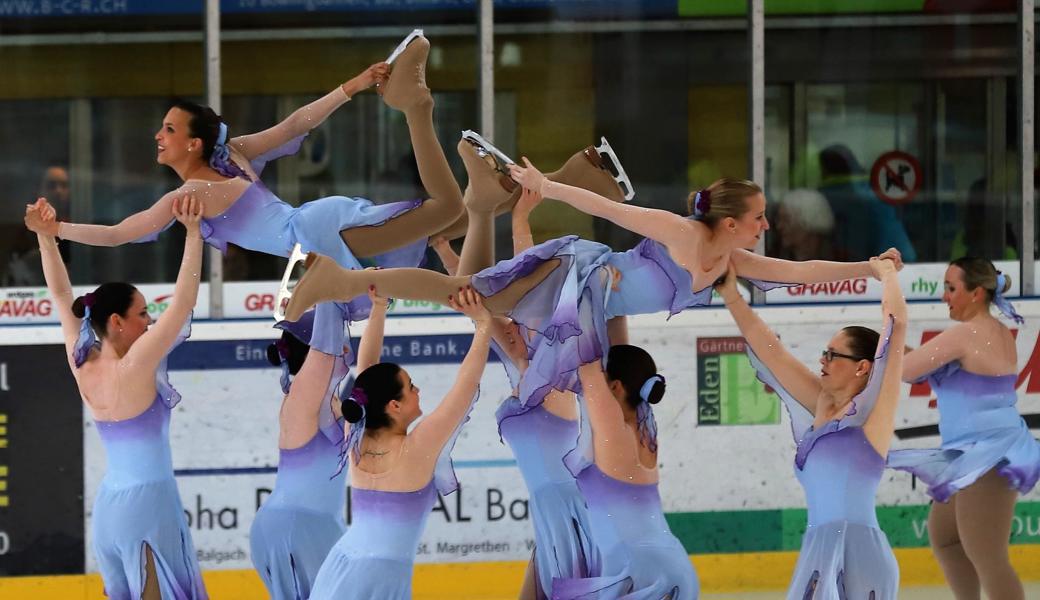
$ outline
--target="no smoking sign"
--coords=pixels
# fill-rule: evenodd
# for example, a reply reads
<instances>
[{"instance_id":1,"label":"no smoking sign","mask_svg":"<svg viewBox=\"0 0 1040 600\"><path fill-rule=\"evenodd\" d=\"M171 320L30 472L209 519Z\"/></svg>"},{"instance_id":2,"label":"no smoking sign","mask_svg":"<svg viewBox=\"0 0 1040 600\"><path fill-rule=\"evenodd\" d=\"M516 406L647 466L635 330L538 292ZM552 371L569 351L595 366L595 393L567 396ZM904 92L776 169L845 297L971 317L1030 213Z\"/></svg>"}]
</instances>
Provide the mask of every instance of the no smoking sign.
<instances>
[{"instance_id":1,"label":"no smoking sign","mask_svg":"<svg viewBox=\"0 0 1040 600\"><path fill-rule=\"evenodd\" d=\"M902 151L891 151L881 155L875 162L872 168L870 178L871 186L875 193L882 201L894 205L902 205L910 202L916 195L921 187L923 178L920 164L914 156Z\"/></svg>"}]
</instances>

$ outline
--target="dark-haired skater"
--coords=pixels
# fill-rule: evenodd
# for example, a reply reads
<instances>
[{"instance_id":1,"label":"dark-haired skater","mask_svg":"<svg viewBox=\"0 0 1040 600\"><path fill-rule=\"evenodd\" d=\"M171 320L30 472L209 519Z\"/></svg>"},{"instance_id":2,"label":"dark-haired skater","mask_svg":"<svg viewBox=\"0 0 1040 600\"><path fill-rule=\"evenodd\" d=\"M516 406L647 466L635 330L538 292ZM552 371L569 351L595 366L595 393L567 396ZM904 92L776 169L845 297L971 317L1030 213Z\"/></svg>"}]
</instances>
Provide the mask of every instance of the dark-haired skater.
<instances>
[{"instance_id":1,"label":"dark-haired skater","mask_svg":"<svg viewBox=\"0 0 1040 600\"><path fill-rule=\"evenodd\" d=\"M254 566L274 600L306 600L310 595L316 575L328 552L345 531L346 493L345 474L337 467L344 439L344 425L340 410L339 389L349 392L350 382L341 387L348 374L350 350L344 332L346 317L341 305L324 302L298 322L284 325L285 330L280 339L267 349L271 363L282 368L281 385L285 396L279 414L279 462L275 487L255 516L250 532L251 556ZM369 292L372 308L358 352L356 368L359 372L378 362L381 352L388 300L375 295L374 290Z\"/></svg>"},{"instance_id":2,"label":"dark-haired skater","mask_svg":"<svg viewBox=\"0 0 1040 600\"><path fill-rule=\"evenodd\" d=\"M165 195L151 207L111 226L54 222L45 226L47 235L96 246L114 246L136 241L152 241L171 223L170 206L175 198L191 192L206 204L201 233L206 242L224 251L228 242L246 249L289 258L294 245L330 256L345 268L361 268L360 258L372 258L380 266L418 266L424 254L428 235L451 225L463 211L462 195L433 129L433 98L425 82L425 66L430 44L423 36L409 37L408 43L392 65L378 62L323 97L295 111L281 123L257 133L231 138L227 124L209 108L182 101L170 108L155 136L158 163L174 169L184 185ZM280 199L259 179L268 161L296 153L305 136L353 96L377 85L385 104L405 114L418 170L429 199L376 205L362 198L334 196L307 202L296 209ZM350 321L365 319L370 305L364 295L348 303Z\"/></svg>"},{"instance_id":3,"label":"dark-haired skater","mask_svg":"<svg viewBox=\"0 0 1040 600\"><path fill-rule=\"evenodd\" d=\"M342 414L350 424L343 462L349 462L352 516L351 526L332 549L318 572L310 600L386 599L403 600L411 598L412 569L419 540L438 493L447 494L458 489L449 454L477 396L479 381L487 361L490 337L490 316L475 292L463 289L449 304L472 319L476 328L471 346L460 367L454 384L435 409L410 431L408 427L422 415L418 389L407 372L394 363L378 363L359 373L350 396L342 404Z\"/></svg>"},{"instance_id":4,"label":"dark-haired skater","mask_svg":"<svg viewBox=\"0 0 1040 600\"><path fill-rule=\"evenodd\" d=\"M115 600L157 600L164 598L199 600L207 598L173 471L169 434L170 412L182 397L169 383L166 367L167 355L189 335L191 312L197 299L203 247L199 226L205 206L193 197L175 198L167 208L186 228L184 253L172 298L161 319L153 324L143 295L128 283L104 283L92 292L73 300L71 285L54 237L45 232L54 221L54 210L44 198L26 208L26 224L38 235L44 273L60 321L70 366L83 399L94 420L107 456L106 471L94 502L91 527L92 544L107 596Z\"/></svg>"}]
</instances>

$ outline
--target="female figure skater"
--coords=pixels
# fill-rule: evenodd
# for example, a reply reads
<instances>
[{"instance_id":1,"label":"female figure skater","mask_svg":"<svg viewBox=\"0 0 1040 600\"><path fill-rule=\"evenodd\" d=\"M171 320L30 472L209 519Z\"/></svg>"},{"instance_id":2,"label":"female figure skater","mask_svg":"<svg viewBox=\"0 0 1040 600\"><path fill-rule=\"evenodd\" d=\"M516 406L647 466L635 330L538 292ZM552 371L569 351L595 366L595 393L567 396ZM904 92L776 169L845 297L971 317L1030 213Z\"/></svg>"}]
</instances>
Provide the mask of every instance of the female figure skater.
<instances>
[{"instance_id":1,"label":"female figure skater","mask_svg":"<svg viewBox=\"0 0 1040 600\"><path fill-rule=\"evenodd\" d=\"M643 349L629 345L615 345L610 348L605 371L599 362L583 364L579 371L582 387L580 438L577 445L565 458L566 466L577 479L577 484L587 504L597 563L590 566L590 577L554 580L551 598L560 599L690 600L698 597L699 585L696 573L684 548L671 532L665 520L658 489L657 450L657 432L651 406L661 401L665 391L665 379L658 373L652 357Z\"/></svg>"},{"instance_id":2,"label":"female figure skater","mask_svg":"<svg viewBox=\"0 0 1040 600\"><path fill-rule=\"evenodd\" d=\"M496 413L500 436L509 444L528 490L531 519L534 529L535 545L519 596L521 600L543 600L551 597L553 579L589 577L592 558L588 512L575 480L563 463L563 458L575 445L578 435L576 396L571 392L550 391L542 404L526 406L518 398L520 382L528 367L527 335L534 332L520 327L505 317L494 317L491 322L493 340L492 347L502 362L513 389L513 395L501 403ZM476 236L472 233L477 220L471 215L463 252L471 259L464 265L442 237L432 244L451 275L466 274L491 265L494 244L493 236ZM542 199L537 193L524 189L512 212L514 254L519 254L533 245L528 216ZM480 264L471 260L476 254L487 259ZM477 249L480 243L487 243L487 248Z\"/></svg>"},{"instance_id":3,"label":"female figure skater","mask_svg":"<svg viewBox=\"0 0 1040 600\"><path fill-rule=\"evenodd\" d=\"M251 559L274 600L305 600L309 598L315 577L328 552L346 530L345 518L346 486L342 470L334 476L339 458L344 428L337 393L348 372L349 341L344 336L347 315L337 303L324 303L284 332L280 340L268 348L269 359L283 369L283 391L287 393L279 415L279 466L274 490L258 511L250 531ZM381 352L388 300L370 291L369 296L373 306L357 355L357 369L361 371L378 362Z\"/></svg>"},{"instance_id":4,"label":"female figure skater","mask_svg":"<svg viewBox=\"0 0 1040 600\"><path fill-rule=\"evenodd\" d=\"M818 377L789 353L777 337L738 294L735 281L736 269L731 269L718 289L748 344L748 354L761 380L779 393L789 413L796 445L795 472L807 495L808 523L796 569L787 596L788 600L817 599L824 600L855 599L894 600L898 592L898 566L885 534L879 529L875 509L875 497L894 430L895 411L898 404L907 315L893 260L872 259L869 264L883 284L882 310L883 331L880 337L874 330L857 326L845 327L832 337L820 360L821 370Z\"/></svg>"},{"instance_id":5,"label":"female figure skater","mask_svg":"<svg viewBox=\"0 0 1040 600\"><path fill-rule=\"evenodd\" d=\"M929 542L957 599L979 599L981 586L988 598L1024 599L1023 587L1009 560L1008 550L1014 507L1018 494L1030 492L1040 477L1040 443L1033 437L1016 409L1017 350L1011 330L990 313L991 303L1016 324L1024 322L1004 296L1010 285L1010 278L996 270L987 259L963 258L953 261L946 271L943 297L956 324L906 356L903 374L905 382L928 380L938 399L942 448L892 451L888 466L911 472L925 483L933 500L928 522Z\"/></svg>"},{"instance_id":6,"label":"female figure skater","mask_svg":"<svg viewBox=\"0 0 1040 600\"><path fill-rule=\"evenodd\" d=\"M90 245L113 246L135 241L151 241L170 224L170 207L175 198L191 192L205 202L206 210L201 228L206 242L225 251L227 242L252 250L287 257L295 244L331 257L346 268L360 268L359 258L373 257L382 266L416 266L425 250L427 236L455 222L462 209L462 195L435 134L432 117L434 101L425 81L425 67L430 43L420 35L412 35L392 66L379 62L316 101L301 108L274 127L258 133L230 138L227 125L211 109L182 101L171 107L155 137L158 147L157 162L174 169L185 184L161 197L152 207L111 226L64 223L48 224L47 234ZM364 199L335 196L312 201L295 208L278 199L259 179L266 162L297 152L304 137L351 97L376 84L386 104L405 114L421 180L430 200L375 205ZM368 309L367 297L351 304L350 320L364 319Z\"/></svg>"},{"instance_id":7,"label":"female figure skater","mask_svg":"<svg viewBox=\"0 0 1040 600\"><path fill-rule=\"evenodd\" d=\"M450 456L451 448L476 398L478 384L487 359L490 336L489 314L473 290L462 290L449 304L475 322L475 334L470 348L459 369L454 386L431 414L409 432L409 426L421 416L418 391L407 372L394 363L378 363L359 373L350 396L342 405L343 415L350 424L343 461L350 461L352 524L332 549L318 572L311 594L311 600L384 599L410 599L413 563L421 533L439 492L446 495L457 489Z\"/></svg>"},{"instance_id":8,"label":"female figure skater","mask_svg":"<svg viewBox=\"0 0 1040 600\"><path fill-rule=\"evenodd\" d=\"M330 260L313 254L308 257L308 269L289 296L285 317L291 321L316 302L348 299L364 293L371 284L393 297L440 302L460 287L471 284L484 297L487 308L541 334L551 343L532 346L531 367L521 386L521 400L537 404L550 389L577 391L577 367L603 358L609 346L606 322L612 317L665 311L675 314L686 308L709 304L712 284L724 273L731 260L738 273L755 281L764 289L787 284L829 281L871 275L870 264L820 261L792 262L760 256L749 251L767 228L764 196L756 184L723 179L691 197L692 220L665 211L625 206L583 189L549 181L533 167L521 168L514 165L510 170L525 188L541 191L546 197L562 197L575 207L647 236L635 249L619 254L606 246L568 236L546 242L474 275L452 277L417 269L391 269L376 271L345 271ZM884 255L899 261L899 252L893 249Z\"/></svg>"},{"instance_id":9,"label":"female figure skater","mask_svg":"<svg viewBox=\"0 0 1040 600\"><path fill-rule=\"evenodd\" d=\"M186 230L184 253L173 296L161 319L153 325L143 295L128 283L105 283L89 294L73 300L71 285L54 237L46 232L54 221L54 210L43 198L26 208L26 222L39 238L44 274L60 320L70 365L82 397L94 419L107 455L107 467L93 507L92 529L93 547L108 597L119 600L172 598L198 600L207 598L173 472L168 426L172 409L182 397L170 384L165 366L169 352L189 336L191 312L197 297L202 255L200 224L205 206L194 197L176 198L168 208Z\"/></svg>"}]
</instances>

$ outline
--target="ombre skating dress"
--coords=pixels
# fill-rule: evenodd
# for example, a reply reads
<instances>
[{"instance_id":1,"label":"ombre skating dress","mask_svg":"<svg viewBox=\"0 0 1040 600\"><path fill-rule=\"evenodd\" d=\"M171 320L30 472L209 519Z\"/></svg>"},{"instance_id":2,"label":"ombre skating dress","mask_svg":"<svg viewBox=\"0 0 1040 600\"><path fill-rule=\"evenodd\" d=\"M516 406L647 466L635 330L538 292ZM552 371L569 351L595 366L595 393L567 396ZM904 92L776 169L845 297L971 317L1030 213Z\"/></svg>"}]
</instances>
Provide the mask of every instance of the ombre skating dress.
<instances>
[{"instance_id":1,"label":"ombre skating dress","mask_svg":"<svg viewBox=\"0 0 1040 600\"><path fill-rule=\"evenodd\" d=\"M606 357L610 344L606 328L608 319L617 316L667 312L672 316L687 308L711 304L712 286L693 293L691 275L673 260L663 245L648 238L627 252L614 252L603 244L568 236L544 242L472 276L472 285L483 297L491 296L532 272L546 261L559 260L561 264L524 296L509 314L513 321L540 334L538 343L529 342L530 365L520 386L519 396L525 405L538 405L551 389L580 392L577 367ZM786 284L750 280L759 288L766 290ZM612 270L621 274L614 290Z\"/></svg>"},{"instance_id":2,"label":"ombre skating dress","mask_svg":"<svg viewBox=\"0 0 1040 600\"><path fill-rule=\"evenodd\" d=\"M273 600L305 600L310 597L315 577L329 551L346 530L345 514L346 486L344 471L337 471L344 434L343 420L333 412L334 395L347 375L348 369L344 330L346 315L339 304L322 303L296 322L283 325L314 350L336 357L318 417L318 429L305 445L292 449L280 448L277 478L273 492L265 500L254 519L250 532L251 559Z\"/></svg>"},{"instance_id":3,"label":"ombre skating dress","mask_svg":"<svg viewBox=\"0 0 1040 600\"><path fill-rule=\"evenodd\" d=\"M310 596L311 600L407 600L411 598L411 583L415 557L427 518L436 502L439 493L445 496L459 489L450 454L463 425L469 419L467 414L440 452L432 478L423 488L409 492L383 491L351 487L351 522L347 531L332 548L319 571ZM471 400L470 411L478 396L479 392ZM349 454L340 460L351 460Z\"/></svg>"},{"instance_id":4,"label":"ombre skating dress","mask_svg":"<svg viewBox=\"0 0 1040 600\"><path fill-rule=\"evenodd\" d=\"M686 550L670 530L665 518L657 483L639 484L618 480L602 472L594 462L593 439L586 408L581 401L579 444L564 458L568 470L576 476L578 486L587 504L594 559L588 577L554 579L551 599L556 600L695 600L699 595L699 580Z\"/></svg>"},{"instance_id":5,"label":"ombre skating dress","mask_svg":"<svg viewBox=\"0 0 1040 600\"><path fill-rule=\"evenodd\" d=\"M563 457L575 446L578 436L578 421L555 416L542 405L525 407L515 395L502 402L496 413L500 435L509 444L528 490L530 514L535 538L534 563L538 581L537 598L550 598L553 579L587 577L595 568L588 511L574 476L565 468ZM507 354L494 344L494 348L506 369L515 391L522 380L519 373Z\"/></svg>"},{"instance_id":6,"label":"ombre skating dress","mask_svg":"<svg viewBox=\"0 0 1040 600\"><path fill-rule=\"evenodd\" d=\"M941 448L895 450L889 453L888 466L912 473L927 485L929 496L942 503L994 468L1006 479L1009 486L1023 494L1028 493L1040 478L1040 441L1033 437L1015 406L1019 397L1015 391L1016 375L995 376L981 375L964 370L958 360L946 364L917 381L929 381L937 396Z\"/></svg>"},{"instance_id":7,"label":"ombre skating dress","mask_svg":"<svg viewBox=\"0 0 1040 600\"><path fill-rule=\"evenodd\" d=\"M776 391L788 411L796 444L795 474L805 491L808 510L808 521L795 571L787 595L788 600L891 600L897 597L899 582L899 568L886 536L879 528L875 509L876 493L885 465L885 460L867 439L862 428L876 403L888 357L887 352L892 320L884 331L866 387L851 402L844 416L829 422L817 429L813 426L814 416L782 387L776 378L748 346L748 355L761 381Z\"/></svg>"},{"instance_id":8,"label":"ombre skating dress","mask_svg":"<svg viewBox=\"0 0 1040 600\"><path fill-rule=\"evenodd\" d=\"M304 252L314 252L331 257L341 266L348 269L358 269L364 267L359 259L355 257L340 235L341 231L357 227L380 225L420 206L421 200L376 205L366 199L355 197L332 196L309 201L296 208L279 199L259 178L268 161L297 153L306 136L301 136L250 161L250 166L258 178L222 214L201 221L200 228L205 242L226 253L228 242L245 249L288 258L298 242ZM416 267L422 262L427 244L426 237L371 259L365 266L394 267ZM367 295L355 298L346 303L350 322L366 319L372 306ZM134 241L147 242L156 240L161 230ZM166 228L176 222L172 219Z\"/></svg>"},{"instance_id":9,"label":"ombre skating dress","mask_svg":"<svg viewBox=\"0 0 1040 600\"><path fill-rule=\"evenodd\" d=\"M92 544L107 596L114 600L138 600L143 593L146 571L145 547L149 549L153 557L157 582L163 599L204 600L208 597L203 585L194 547L174 476L169 438L170 412L182 397L169 383L165 358L156 372L156 398L144 412L134 417L118 421L94 420L107 457L106 470L94 503L91 520ZM190 333L190 318L171 350L185 340ZM86 352L78 353L84 361L89 352L90 336L80 336Z\"/></svg>"}]
</instances>

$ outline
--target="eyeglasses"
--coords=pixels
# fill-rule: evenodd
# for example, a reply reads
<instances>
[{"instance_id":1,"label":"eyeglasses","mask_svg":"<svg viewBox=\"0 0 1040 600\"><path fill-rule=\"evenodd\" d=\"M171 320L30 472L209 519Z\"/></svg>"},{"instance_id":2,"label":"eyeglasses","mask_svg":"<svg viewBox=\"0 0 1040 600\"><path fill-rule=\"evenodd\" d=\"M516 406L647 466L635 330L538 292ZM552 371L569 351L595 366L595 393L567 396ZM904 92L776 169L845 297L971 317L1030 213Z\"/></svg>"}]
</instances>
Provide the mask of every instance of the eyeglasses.
<instances>
[{"instance_id":1,"label":"eyeglasses","mask_svg":"<svg viewBox=\"0 0 1040 600\"><path fill-rule=\"evenodd\" d=\"M855 361L866 360L873 362L875 358L871 357L860 357L842 353L829 349L824 349L821 354L821 355L828 363L833 361L837 357L844 358Z\"/></svg>"}]
</instances>

